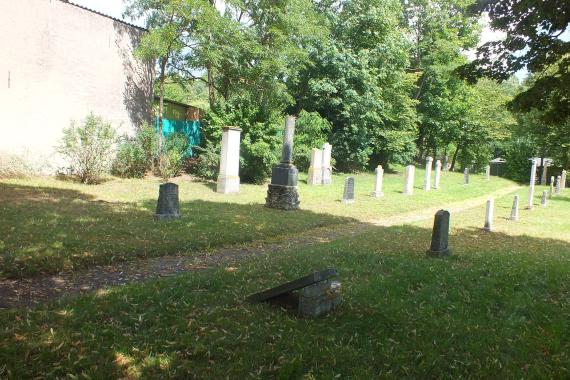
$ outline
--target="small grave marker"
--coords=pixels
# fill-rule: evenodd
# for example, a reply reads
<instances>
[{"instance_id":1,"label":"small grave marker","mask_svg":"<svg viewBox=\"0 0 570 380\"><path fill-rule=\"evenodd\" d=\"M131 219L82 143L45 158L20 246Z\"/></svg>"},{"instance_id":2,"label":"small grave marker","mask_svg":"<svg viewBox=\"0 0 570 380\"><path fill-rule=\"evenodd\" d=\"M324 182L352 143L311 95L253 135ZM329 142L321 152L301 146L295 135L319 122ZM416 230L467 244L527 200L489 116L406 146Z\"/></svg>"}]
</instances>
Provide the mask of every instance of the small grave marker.
<instances>
[{"instance_id":1,"label":"small grave marker","mask_svg":"<svg viewBox=\"0 0 570 380\"><path fill-rule=\"evenodd\" d=\"M450 219L450 215L449 211L443 210L439 210L435 215L433 228L430 248L427 252L427 256L438 257L450 256L450 251L448 247L449 235Z\"/></svg>"},{"instance_id":2,"label":"small grave marker","mask_svg":"<svg viewBox=\"0 0 570 380\"><path fill-rule=\"evenodd\" d=\"M510 220L516 221L519 220L519 196L518 194L514 196L513 204L512 207Z\"/></svg>"},{"instance_id":3,"label":"small grave marker","mask_svg":"<svg viewBox=\"0 0 570 380\"><path fill-rule=\"evenodd\" d=\"M156 212L154 216L156 220L163 220L176 219L181 217L179 205L179 194L178 185L173 183L165 183L160 185L159 190L159 195L157 203Z\"/></svg>"},{"instance_id":4,"label":"small grave marker","mask_svg":"<svg viewBox=\"0 0 570 380\"><path fill-rule=\"evenodd\" d=\"M485 231L490 232L492 231L493 220L494 210L494 199L490 198L492 199L487 200L486 208L486 212L484 228Z\"/></svg>"},{"instance_id":5,"label":"small grave marker","mask_svg":"<svg viewBox=\"0 0 570 380\"><path fill-rule=\"evenodd\" d=\"M347 204L354 203L355 199L354 190L355 185L355 181L353 177L347 177L345 181L344 191L343 198L343 203Z\"/></svg>"}]
</instances>

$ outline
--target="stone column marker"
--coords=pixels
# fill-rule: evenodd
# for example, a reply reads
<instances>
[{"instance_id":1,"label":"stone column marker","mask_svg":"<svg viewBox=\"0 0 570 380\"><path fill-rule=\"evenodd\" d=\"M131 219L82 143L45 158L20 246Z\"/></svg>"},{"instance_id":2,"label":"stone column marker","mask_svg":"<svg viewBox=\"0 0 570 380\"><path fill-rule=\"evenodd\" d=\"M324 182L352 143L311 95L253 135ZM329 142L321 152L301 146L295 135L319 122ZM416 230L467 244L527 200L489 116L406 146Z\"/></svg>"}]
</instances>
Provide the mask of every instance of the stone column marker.
<instances>
[{"instance_id":1,"label":"stone column marker","mask_svg":"<svg viewBox=\"0 0 570 380\"><path fill-rule=\"evenodd\" d=\"M429 191L431 187L431 173L433 161L433 157L428 156L426 159L426 165L425 170L424 183L423 187L424 191Z\"/></svg>"},{"instance_id":2,"label":"stone column marker","mask_svg":"<svg viewBox=\"0 0 570 380\"><path fill-rule=\"evenodd\" d=\"M532 211L533 206L536 177L537 162L536 160L532 160L531 173L529 187L529 193L528 204L527 208Z\"/></svg>"},{"instance_id":3,"label":"stone column marker","mask_svg":"<svg viewBox=\"0 0 570 380\"><path fill-rule=\"evenodd\" d=\"M406 195L413 195L414 180L415 174L415 166L411 165L407 165L405 169L405 185L403 194Z\"/></svg>"},{"instance_id":4,"label":"stone column marker","mask_svg":"<svg viewBox=\"0 0 570 380\"><path fill-rule=\"evenodd\" d=\"M329 143L325 143L322 148L322 184L326 185L330 185L332 182L332 172L331 161L332 147Z\"/></svg>"},{"instance_id":5,"label":"stone column marker","mask_svg":"<svg viewBox=\"0 0 570 380\"><path fill-rule=\"evenodd\" d=\"M488 200L487 201L486 208L486 212L484 230L490 232L491 232L493 228L494 205L494 199L492 198Z\"/></svg>"},{"instance_id":6,"label":"stone column marker","mask_svg":"<svg viewBox=\"0 0 570 380\"><path fill-rule=\"evenodd\" d=\"M282 153L281 162L272 169L272 173L271 182L268 186L266 201L266 207L287 210L298 210L300 202L297 189L298 181L298 170L293 164L293 142L295 123L295 116L287 116L285 124L284 139Z\"/></svg>"},{"instance_id":7,"label":"stone column marker","mask_svg":"<svg viewBox=\"0 0 570 380\"><path fill-rule=\"evenodd\" d=\"M159 195L157 203L156 212L154 216L155 220L161 220L178 219L181 217L179 205L179 189L177 184L173 183L165 183L160 185L159 190Z\"/></svg>"},{"instance_id":8,"label":"stone column marker","mask_svg":"<svg viewBox=\"0 0 570 380\"><path fill-rule=\"evenodd\" d=\"M491 169L490 165L487 165L485 169L486 180L489 181L491 176L490 172L491 170Z\"/></svg>"},{"instance_id":9,"label":"stone column marker","mask_svg":"<svg viewBox=\"0 0 570 380\"><path fill-rule=\"evenodd\" d=\"M372 194L373 197L380 197L384 196L384 194L382 190L383 184L383 177L384 171L382 166L378 164L378 166L375 170L376 177L375 178L375 188L373 193Z\"/></svg>"},{"instance_id":10,"label":"stone column marker","mask_svg":"<svg viewBox=\"0 0 570 380\"><path fill-rule=\"evenodd\" d=\"M519 220L519 196L518 194L514 196L513 204L512 207L510 220L516 221Z\"/></svg>"},{"instance_id":11,"label":"stone column marker","mask_svg":"<svg viewBox=\"0 0 570 380\"><path fill-rule=\"evenodd\" d=\"M561 190L565 190L566 186L567 172L566 170L562 170L561 181Z\"/></svg>"},{"instance_id":12,"label":"stone column marker","mask_svg":"<svg viewBox=\"0 0 570 380\"><path fill-rule=\"evenodd\" d=\"M436 160L435 166L434 177L434 189L439 189L440 187L440 181L442 165L440 160Z\"/></svg>"},{"instance_id":13,"label":"stone column marker","mask_svg":"<svg viewBox=\"0 0 570 380\"><path fill-rule=\"evenodd\" d=\"M561 190L561 176L557 176L555 188L555 194L560 194Z\"/></svg>"},{"instance_id":14,"label":"stone column marker","mask_svg":"<svg viewBox=\"0 0 570 380\"><path fill-rule=\"evenodd\" d=\"M447 155L445 155L443 160L442 169L444 171L448 171L448 163L449 159Z\"/></svg>"},{"instance_id":15,"label":"stone column marker","mask_svg":"<svg viewBox=\"0 0 570 380\"><path fill-rule=\"evenodd\" d=\"M541 178L540 184L542 185L546 185L547 178L547 174L548 168L545 161L543 159L543 164Z\"/></svg>"},{"instance_id":16,"label":"stone column marker","mask_svg":"<svg viewBox=\"0 0 570 380\"><path fill-rule=\"evenodd\" d=\"M554 176L551 176L550 179L549 194L549 198L550 196L551 200L554 192L554 188L555 180Z\"/></svg>"},{"instance_id":17,"label":"stone column marker","mask_svg":"<svg viewBox=\"0 0 570 380\"><path fill-rule=\"evenodd\" d=\"M448 245L449 238L450 220L450 215L449 211L444 210L440 210L435 214L431 240L430 249L426 252L428 256L437 257L444 257L450 255L450 251Z\"/></svg>"},{"instance_id":18,"label":"stone column marker","mask_svg":"<svg viewBox=\"0 0 570 380\"><path fill-rule=\"evenodd\" d=\"M239 193L240 187L239 169L240 153L240 139L241 129L234 127L223 127L222 132L220 163L219 173L217 181L217 193Z\"/></svg>"},{"instance_id":19,"label":"stone column marker","mask_svg":"<svg viewBox=\"0 0 570 380\"><path fill-rule=\"evenodd\" d=\"M464 171L464 184L467 185L469 184L469 168L465 168Z\"/></svg>"},{"instance_id":20,"label":"stone column marker","mask_svg":"<svg viewBox=\"0 0 570 380\"><path fill-rule=\"evenodd\" d=\"M343 203L346 204L354 203L355 201L355 196L354 192L355 182L353 177L347 177L345 181L344 191L343 198Z\"/></svg>"},{"instance_id":21,"label":"stone column marker","mask_svg":"<svg viewBox=\"0 0 570 380\"><path fill-rule=\"evenodd\" d=\"M322 185L322 179L323 171L321 166L323 159L323 151L317 148L313 148L311 154L310 166L308 171L307 184L312 185Z\"/></svg>"},{"instance_id":22,"label":"stone column marker","mask_svg":"<svg viewBox=\"0 0 570 380\"><path fill-rule=\"evenodd\" d=\"M547 205L547 191L545 190L544 189L541 200L541 205L544 207L548 206Z\"/></svg>"}]
</instances>

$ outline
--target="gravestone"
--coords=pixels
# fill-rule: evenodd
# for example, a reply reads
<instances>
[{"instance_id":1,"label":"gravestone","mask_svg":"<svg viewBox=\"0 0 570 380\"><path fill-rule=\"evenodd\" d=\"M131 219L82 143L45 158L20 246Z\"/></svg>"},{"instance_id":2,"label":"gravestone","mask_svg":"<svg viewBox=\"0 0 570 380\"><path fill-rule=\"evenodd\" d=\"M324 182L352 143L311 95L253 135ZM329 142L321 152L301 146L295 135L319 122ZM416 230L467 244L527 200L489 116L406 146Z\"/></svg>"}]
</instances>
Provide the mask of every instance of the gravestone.
<instances>
[{"instance_id":1,"label":"gravestone","mask_svg":"<svg viewBox=\"0 0 570 380\"><path fill-rule=\"evenodd\" d=\"M295 117L291 116L287 116L286 120L282 153L281 162L272 169L272 173L271 182L268 186L266 201L266 207L285 210L298 210L300 202L297 188L298 180L298 170L293 164L293 143L295 123Z\"/></svg>"},{"instance_id":2,"label":"gravestone","mask_svg":"<svg viewBox=\"0 0 570 380\"><path fill-rule=\"evenodd\" d=\"M217 193L239 193L240 187L239 167L240 153L240 139L241 129L234 127L222 127L222 136L219 173L217 180Z\"/></svg>"},{"instance_id":3,"label":"gravestone","mask_svg":"<svg viewBox=\"0 0 570 380\"><path fill-rule=\"evenodd\" d=\"M415 166L411 165L407 165L405 169L405 183L403 195L413 195L413 191L415 172Z\"/></svg>"},{"instance_id":4,"label":"gravestone","mask_svg":"<svg viewBox=\"0 0 570 380\"><path fill-rule=\"evenodd\" d=\"M531 173L529 187L529 195L527 208L530 210L533 208L534 194L536 178L537 161L536 160L532 160Z\"/></svg>"},{"instance_id":5,"label":"gravestone","mask_svg":"<svg viewBox=\"0 0 570 380\"><path fill-rule=\"evenodd\" d=\"M469 168L465 168L464 171L464 184L467 185L469 184Z\"/></svg>"},{"instance_id":6,"label":"gravestone","mask_svg":"<svg viewBox=\"0 0 570 380\"><path fill-rule=\"evenodd\" d=\"M332 172L331 161L332 147L329 143L325 143L322 148L322 184L326 185L330 185L332 182Z\"/></svg>"},{"instance_id":7,"label":"gravestone","mask_svg":"<svg viewBox=\"0 0 570 380\"><path fill-rule=\"evenodd\" d=\"M352 177L347 177L345 181L344 191L343 198L342 202L346 204L353 203L354 203L355 199L354 191L355 183L354 178Z\"/></svg>"},{"instance_id":8,"label":"gravestone","mask_svg":"<svg viewBox=\"0 0 570 380\"><path fill-rule=\"evenodd\" d=\"M375 197L380 197L384 196L384 194L382 190L383 184L383 177L384 171L382 166L378 164L378 166L375 170L376 177L375 180L375 186L374 191L371 195Z\"/></svg>"},{"instance_id":9,"label":"gravestone","mask_svg":"<svg viewBox=\"0 0 570 380\"><path fill-rule=\"evenodd\" d=\"M443 210L439 210L435 215L430 248L427 252L427 256L438 257L450 256L450 251L448 245L449 237L450 219L450 215L449 211Z\"/></svg>"},{"instance_id":10,"label":"gravestone","mask_svg":"<svg viewBox=\"0 0 570 380\"><path fill-rule=\"evenodd\" d=\"M310 166L308 172L307 184L312 185L322 185L322 178L323 172L321 167L323 159L322 154L323 156L323 151L317 148L313 148L311 153L311 157Z\"/></svg>"},{"instance_id":11,"label":"gravestone","mask_svg":"<svg viewBox=\"0 0 570 380\"><path fill-rule=\"evenodd\" d=\"M567 171L566 170L562 170L561 181L561 190L565 190L566 186L567 175Z\"/></svg>"},{"instance_id":12,"label":"gravestone","mask_svg":"<svg viewBox=\"0 0 570 380\"><path fill-rule=\"evenodd\" d=\"M440 183L441 171L442 165L440 160L436 160L435 166L434 179L434 189L439 189L440 187Z\"/></svg>"},{"instance_id":13,"label":"gravestone","mask_svg":"<svg viewBox=\"0 0 570 380\"><path fill-rule=\"evenodd\" d=\"M543 159L543 162L541 178L540 184L542 185L546 185L547 181L547 174L548 168L545 161Z\"/></svg>"},{"instance_id":14,"label":"gravestone","mask_svg":"<svg viewBox=\"0 0 570 380\"><path fill-rule=\"evenodd\" d=\"M513 204L512 207L510 220L516 221L519 220L519 196L518 194L514 196Z\"/></svg>"},{"instance_id":15,"label":"gravestone","mask_svg":"<svg viewBox=\"0 0 570 380\"><path fill-rule=\"evenodd\" d=\"M154 218L158 220L162 220L177 219L181 217L179 205L179 189L177 184L171 183L165 183L160 185L159 190L159 195L157 203L156 212Z\"/></svg>"},{"instance_id":16,"label":"gravestone","mask_svg":"<svg viewBox=\"0 0 570 380\"><path fill-rule=\"evenodd\" d=\"M545 190L544 189L541 200L541 205L544 207L548 206L547 205L547 191Z\"/></svg>"},{"instance_id":17,"label":"gravestone","mask_svg":"<svg viewBox=\"0 0 570 380\"><path fill-rule=\"evenodd\" d=\"M487 201L486 208L486 212L484 228L485 231L491 232L493 227L494 207L494 199L492 198Z\"/></svg>"},{"instance_id":18,"label":"gravestone","mask_svg":"<svg viewBox=\"0 0 570 380\"><path fill-rule=\"evenodd\" d=\"M549 197L552 198L554 191L554 187L555 181L554 176L551 176L550 179L549 193Z\"/></svg>"},{"instance_id":19,"label":"gravestone","mask_svg":"<svg viewBox=\"0 0 570 380\"><path fill-rule=\"evenodd\" d=\"M341 300L340 295L341 286L339 282L330 280L332 277L337 275L337 271L333 268L322 271L313 273L309 275L264 291L252 295L247 298L250 303L269 302L291 295L294 291L300 291L297 307L300 314L306 316L315 317L331 311L339 305Z\"/></svg>"},{"instance_id":20,"label":"gravestone","mask_svg":"<svg viewBox=\"0 0 570 380\"><path fill-rule=\"evenodd\" d=\"M426 163L424 179L424 183L423 187L424 191L429 191L431 187L431 173L433 161L433 157L428 156L426 159Z\"/></svg>"},{"instance_id":21,"label":"gravestone","mask_svg":"<svg viewBox=\"0 0 570 380\"><path fill-rule=\"evenodd\" d=\"M442 170L444 171L448 171L448 163L449 159L447 155L445 155L443 161L442 166Z\"/></svg>"},{"instance_id":22,"label":"gravestone","mask_svg":"<svg viewBox=\"0 0 570 380\"><path fill-rule=\"evenodd\" d=\"M488 165L485 167L485 171L486 179L488 182L490 179L491 174L490 173L491 169L490 165Z\"/></svg>"},{"instance_id":23,"label":"gravestone","mask_svg":"<svg viewBox=\"0 0 570 380\"><path fill-rule=\"evenodd\" d=\"M557 176L555 188L555 194L560 194L561 190L561 176Z\"/></svg>"}]
</instances>

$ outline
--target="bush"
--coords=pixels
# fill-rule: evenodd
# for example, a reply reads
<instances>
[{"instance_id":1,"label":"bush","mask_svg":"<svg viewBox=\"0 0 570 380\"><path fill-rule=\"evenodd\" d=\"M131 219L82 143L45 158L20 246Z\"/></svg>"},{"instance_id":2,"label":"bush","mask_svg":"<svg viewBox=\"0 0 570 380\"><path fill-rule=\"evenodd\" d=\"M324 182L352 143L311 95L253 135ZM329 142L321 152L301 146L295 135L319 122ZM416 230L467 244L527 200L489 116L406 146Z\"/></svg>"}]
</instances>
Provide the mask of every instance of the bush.
<instances>
[{"instance_id":1,"label":"bush","mask_svg":"<svg viewBox=\"0 0 570 380\"><path fill-rule=\"evenodd\" d=\"M189 148L189 143L187 138L184 134L176 132L166 137L164 141L163 150L159 157L157 171L157 173L162 179L165 182L181 173L184 165L184 159Z\"/></svg>"},{"instance_id":2,"label":"bush","mask_svg":"<svg viewBox=\"0 0 570 380\"><path fill-rule=\"evenodd\" d=\"M45 167L45 162L40 164L41 158L37 157L31 158L32 155L27 152L23 154L14 154L6 153L0 154L0 178L25 178L40 175Z\"/></svg>"},{"instance_id":3,"label":"bush","mask_svg":"<svg viewBox=\"0 0 570 380\"><path fill-rule=\"evenodd\" d=\"M115 132L110 123L106 122L100 117L96 116L91 113L86 118L81 125L78 126L73 120L70 127L63 130L63 136L56 150L68 160L72 174L77 176L80 181L84 183L96 183L100 180L102 175L108 172L113 161L113 151L116 139Z\"/></svg>"},{"instance_id":4,"label":"bush","mask_svg":"<svg viewBox=\"0 0 570 380\"><path fill-rule=\"evenodd\" d=\"M204 147L196 147L196 149L199 153L199 156L193 166L192 173L197 177L208 180L216 180L219 172L220 158L220 147L210 141L204 141Z\"/></svg>"},{"instance_id":5,"label":"bush","mask_svg":"<svg viewBox=\"0 0 570 380\"><path fill-rule=\"evenodd\" d=\"M157 135L153 127L147 124L143 124L134 138L130 138L124 135L123 140L118 149L117 155L113 163L112 173L118 176L129 178L143 178L146 172L153 169L155 159L157 156Z\"/></svg>"},{"instance_id":6,"label":"bush","mask_svg":"<svg viewBox=\"0 0 570 380\"><path fill-rule=\"evenodd\" d=\"M524 138L519 138L512 141L507 147L505 157L506 161L505 164L505 177L521 182L525 182L529 180L529 175L532 165L529 159L536 156L536 150L535 146L531 140Z\"/></svg>"}]
</instances>

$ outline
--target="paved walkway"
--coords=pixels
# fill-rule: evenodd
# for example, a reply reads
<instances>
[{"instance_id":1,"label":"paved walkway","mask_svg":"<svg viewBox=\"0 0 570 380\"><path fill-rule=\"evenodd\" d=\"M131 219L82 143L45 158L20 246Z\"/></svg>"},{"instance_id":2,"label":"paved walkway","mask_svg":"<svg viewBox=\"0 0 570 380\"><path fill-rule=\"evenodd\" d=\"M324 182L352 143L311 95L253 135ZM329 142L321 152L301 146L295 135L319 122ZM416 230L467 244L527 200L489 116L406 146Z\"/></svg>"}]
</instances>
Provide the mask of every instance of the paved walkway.
<instances>
[{"instance_id":1,"label":"paved walkway","mask_svg":"<svg viewBox=\"0 0 570 380\"><path fill-rule=\"evenodd\" d=\"M245 258L263 255L293 247L303 247L330 241L345 237L358 235L369 229L379 226L387 227L417 222L431 219L437 210L443 207L453 213L457 213L484 204L489 197L502 197L520 188L513 186L479 197L442 206L436 206L379 220L360 222L316 228L296 235L280 236L269 242L254 242L244 245L221 248L208 252L202 252L188 256L167 256L131 261L108 266L97 266L81 271L71 272L20 279L0 280L0 309L15 307L35 307L47 301L94 291L112 286L119 286L134 282L140 282L156 278L173 276L184 272L202 270L217 266L229 266Z\"/></svg>"}]
</instances>

